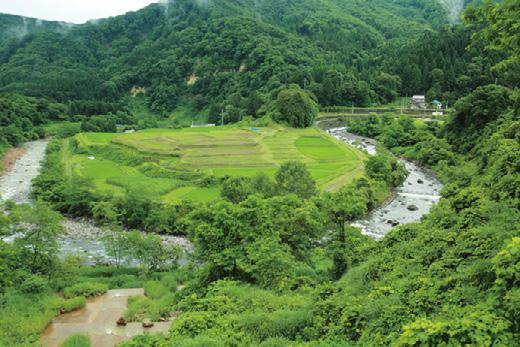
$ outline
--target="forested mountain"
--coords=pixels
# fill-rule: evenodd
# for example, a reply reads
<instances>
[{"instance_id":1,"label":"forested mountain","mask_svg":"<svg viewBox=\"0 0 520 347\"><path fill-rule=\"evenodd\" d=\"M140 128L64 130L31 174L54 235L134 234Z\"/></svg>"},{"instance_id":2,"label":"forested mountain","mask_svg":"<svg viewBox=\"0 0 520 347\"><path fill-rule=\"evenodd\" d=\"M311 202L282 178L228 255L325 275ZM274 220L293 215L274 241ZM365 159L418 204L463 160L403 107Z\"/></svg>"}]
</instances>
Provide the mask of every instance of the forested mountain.
<instances>
[{"instance_id":1,"label":"forested mountain","mask_svg":"<svg viewBox=\"0 0 520 347\"><path fill-rule=\"evenodd\" d=\"M73 26L72 24L62 22L48 21L38 19L0 13L0 46L5 44L10 40L19 40L29 35L40 33L47 30L58 31L65 31Z\"/></svg>"},{"instance_id":2,"label":"forested mountain","mask_svg":"<svg viewBox=\"0 0 520 347\"><path fill-rule=\"evenodd\" d=\"M0 54L0 91L47 98L59 102L79 101L91 107L84 113L104 113L94 101L115 102L128 95L133 87L145 88L149 106L157 112L169 112L181 104L190 104L197 110L213 108L214 112L227 108L227 119L233 121L245 114L255 116L259 108L278 87L294 82L312 91L322 105L351 104L365 105L385 101L398 94L399 80L372 63L384 46L401 44L429 29L441 27L448 22L446 12L440 4L434 1L384 0L363 1L353 0L308 0L288 1L216 0L204 1L180 0L153 4L139 11L121 16L69 27L59 23L43 23L15 16L1 16L0 22L6 33L15 32L19 35L6 35ZM383 89L391 89L386 94L379 93Z\"/></svg>"},{"instance_id":3,"label":"forested mountain","mask_svg":"<svg viewBox=\"0 0 520 347\"><path fill-rule=\"evenodd\" d=\"M135 13L67 28L52 27L3 42L0 60L0 148L43 136L41 125L50 120L66 119L67 131L50 140L40 175L32 181L34 205L19 205L7 201L0 212L0 346L34 346L55 316L83 308L110 288L144 288L144 294L129 298L127 309L118 320L98 305L103 338L124 330L126 323L168 325L166 334L144 334L120 343L120 347L216 346L306 347L367 346L520 346L520 15L519 0L487 1L467 8L459 25L449 25L447 9L462 2L417 0L178 0L151 5ZM199 201L152 200L140 193L161 182L187 187L180 148L197 148L197 158L212 159L211 167L234 160L232 153L238 149L253 166L265 152L250 151L257 143L235 141L273 126L273 119L294 127L312 126L319 106L381 103L415 92L455 104L443 121L419 120L396 114L371 115L331 124L348 126L350 132L377 139L379 154L363 156L363 171L334 191L320 191L306 163L286 160L270 175L256 172L256 165L232 175L224 165L225 177L213 174L191 177L200 189L220 187L214 199ZM394 226L395 220L378 219L395 227L378 242L354 226L404 182L407 170L398 157L433 171L443 184L440 200L416 222ZM79 256L58 257L63 232L61 216L86 218L107 228L100 240L115 264L83 267ZM206 113L212 121L221 116L233 126L166 130L177 135L165 136L164 129L150 129L129 134L115 133L117 126L142 122L142 128L158 127L133 116L151 111L165 116L182 106ZM315 136L288 137L296 131L319 130L284 127L286 140L300 146L298 151L327 160L325 171L336 171L330 162L334 149ZM163 242L158 233L187 237L193 244L187 265L180 265L181 250ZM281 159L296 157L274 136L265 136ZM74 336L63 345L95 346L98 335ZM239 135L220 135L224 145L217 146L209 131L240 130ZM397 199L405 214L415 207ZM119 184L109 191L101 189L111 181ZM411 176L422 187L433 185ZM70 137L80 130L94 132ZM124 187L140 185L134 192ZM74 323L82 312L73 312ZM262 119L241 119L249 115Z\"/></svg>"}]
</instances>

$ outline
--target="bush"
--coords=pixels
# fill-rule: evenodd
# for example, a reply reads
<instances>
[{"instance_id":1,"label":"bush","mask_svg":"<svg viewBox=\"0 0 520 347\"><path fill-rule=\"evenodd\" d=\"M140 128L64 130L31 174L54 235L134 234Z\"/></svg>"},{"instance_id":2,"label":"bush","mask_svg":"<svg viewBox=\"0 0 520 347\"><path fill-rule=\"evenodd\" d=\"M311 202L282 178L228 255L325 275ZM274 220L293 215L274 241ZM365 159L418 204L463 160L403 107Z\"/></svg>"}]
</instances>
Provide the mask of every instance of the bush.
<instances>
[{"instance_id":1,"label":"bush","mask_svg":"<svg viewBox=\"0 0 520 347\"><path fill-rule=\"evenodd\" d=\"M79 296L69 299L62 299L59 303L59 307L64 313L74 311L81 308L85 307L87 301L85 297L83 296Z\"/></svg>"},{"instance_id":2,"label":"bush","mask_svg":"<svg viewBox=\"0 0 520 347\"><path fill-rule=\"evenodd\" d=\"M47 281L42 278L38 276L31 276L24 280L20 287L21 292L25 293L26 294L39 294L44 292L49 289Z\"/></svg>"},{"instance_id":3,"label":"bush","mask_svg":"<svg viewBox=\"0 0 520 347\"><path fill-rule=\"evenodd\" d=\"M133 296L128 299L128 306L127 310L124 315L124 318L128 321L141 321L146 318L151 318L149 315L150 308L153 304L153 301L147 297L141 296Z\"/></svg>"},{"instance_id":4,"label":"bush","mask_svg":"<svg viewBox=\"0 0 520 347\"><path fill-rule=\"evenodd\" d=\"M309 325L312 319L312 315L306 310L291 311L287 310L280 310L268 313L264 312L248 313L240 316L240 323L248 334L254 336L258 339L263 341L269 338L282 337L290 339L294 339L302 332L305 327Z\"/></svg>"},{"instance_id":5,"label":"bush","mask_svg":"<svg viewBox=\"0 0 520 347\"><path fill-rule=\"evenodd\" d=\"M70 298L78 296L83 296L87 297L98 296L103 294L107 292L108 286L105 284L89 282L85 282L83 283L79 283L70 287L65 288L63 293L65 298Z\"/></svg>"},{"instance_id":6,"label":"bush","mask_svg":"<svg viewBox=\"0 0 520 347\"><path fill-rule=\"evenodd\" d=\"M150 281L145 284L145 295L151 299L154 300L159 299L165 295L169 292L168 288L162 283L157 281Z\"/></svg>"},{"instance_id":7,"label":"bush","mask_svg":"<svg viewBox=\"0 0 520 347\"><path fill-rule=\"evenodd\" d=\"M60 346L63 347L91 347L91 343L89 338L87 336L81 335L73 335L66 339L64 343Z\"/></svg>"},{"instance_id":8,"label":"bush","mask_svg":"<svg viewBox=\"0 0 520 347\"><path fill-rule=\"evenodd\" d=\"M167 317L172 310L176 302L176 297L174 293L170 293L163 296L160 300L154 301L150 308L148 312L149 314L148 318L152 319L154 321L158 321L162 317Z\"/></svg>"},{"instance_id":9,"label":"bush","mask_svg":"<svg viewBox=\"0 0 520 347\"><path fill-rule=\"evenodd\" d=\"M161 278L161 283L165 285L168 289L171 292L175 292L179 286L179 282L183 283L182 282L182 278L179 278L176 274L168 273Z\"/></svg>"},{"instance_id":10,"label":"bush","mask_svg":"<svg viewBox=\"0 0 520 347\"><path fill-rule=\"evenodd\" d=\"M135 288L142 287L143 285L143 281L137 277L133 275L120 275L112 278L108 279L106 283L108 284L109 288Z\"/></svg>"}]
</instances>

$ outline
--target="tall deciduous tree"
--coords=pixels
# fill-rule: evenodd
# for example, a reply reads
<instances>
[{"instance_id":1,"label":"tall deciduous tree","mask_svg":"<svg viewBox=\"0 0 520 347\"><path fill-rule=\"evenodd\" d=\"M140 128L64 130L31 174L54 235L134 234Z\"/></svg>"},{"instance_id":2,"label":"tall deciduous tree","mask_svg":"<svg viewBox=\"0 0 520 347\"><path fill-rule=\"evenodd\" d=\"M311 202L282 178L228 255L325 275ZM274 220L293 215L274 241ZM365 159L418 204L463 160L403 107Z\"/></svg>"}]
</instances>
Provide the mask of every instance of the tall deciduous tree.
<instances>
[{"instance_id":1,"label":"tall deciduous tree","mask_svg":"<svg viewBox=\"0 0 520 347\"><path fill-rule=\"evenodd\" d=\"M275 176L278 190L280 194L294 194L304 199L307 199L317 194L317 188L314 180L311 176L304 163L294 161L290 161L281 165Z\"/></svg>"},{"instance_id":2,"label":"tall deciduous tree","mask_svg":"<svg viewBox=\"0 0 520 347\"><path fill-rule=\"evenodd\" d=\"M276 120L286 122L292 127L303 128L312 125L318 113L318 107L316 101L306 91L301 89L298 85L293 84L279 92L278 96L275 103L278 114L276 116Z\"/></svg>"},{"instance_id":3,"label":"tall deciduous tree","mask_svg":"<svg viewBox=\"0 0 520 347\"><path fill-rule=\"evenodd\" d=\"M13 208L11 218L18 236L15 241L15 245L23 255L22 257L30 271L37 273L49 273L53 271L59 246L57 239L64 232L63 227L60 222L62 217L45 205L38 203L33 207L28 205L16 206Z\"/></svg>"}]
</instances>

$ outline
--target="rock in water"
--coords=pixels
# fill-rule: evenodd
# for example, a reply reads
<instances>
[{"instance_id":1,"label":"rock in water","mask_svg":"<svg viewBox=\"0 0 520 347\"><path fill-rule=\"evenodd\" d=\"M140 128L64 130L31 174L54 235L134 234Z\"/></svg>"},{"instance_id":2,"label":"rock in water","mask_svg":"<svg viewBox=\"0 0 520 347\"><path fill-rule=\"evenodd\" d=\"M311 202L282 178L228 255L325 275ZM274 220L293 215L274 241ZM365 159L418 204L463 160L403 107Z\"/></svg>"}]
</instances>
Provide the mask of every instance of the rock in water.
<instances>
[{"instance_id":1,"label":"rock in water","mask_svg":"<svg viewBox=\"0 0 520 347\"><path fill-rule=\"evenodd\" d=\"M418 179L417 182L419 184L424 184L424 181L422 179Z\"/></svg>"},{"instance_id":2,"label":"rock in water","mask_svg":"<svg viewBox=\"0 0 520 347\"><path fill-rule=\"evenodd\" d=\"M142 323L143 328L150 328L154 326L154 324L151 320L151 319L146 318L148 319L144 319Z\"/></svg>"},{"instance_id":3,"label":"rock in water","mask_svg":"<svg viewBox=\"0 0 520 347\"><path fill-rule=\"evenodd\" d=\"M415 205L408 205L407 208L409 211L417 211L418 209L419 208Z\"/></svg>"}]
</instances>

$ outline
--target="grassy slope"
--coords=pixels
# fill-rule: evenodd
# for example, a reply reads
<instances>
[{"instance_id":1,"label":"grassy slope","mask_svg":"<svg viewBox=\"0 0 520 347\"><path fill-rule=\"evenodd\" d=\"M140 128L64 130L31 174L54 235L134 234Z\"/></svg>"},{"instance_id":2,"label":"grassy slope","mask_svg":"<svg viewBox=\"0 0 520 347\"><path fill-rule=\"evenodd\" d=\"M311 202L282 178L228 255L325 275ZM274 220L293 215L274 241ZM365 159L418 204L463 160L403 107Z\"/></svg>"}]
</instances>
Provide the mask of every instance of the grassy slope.
<instances>
[{"instance_id":1,"label":"grassy slope","mask_svg":"<svg viewBox=\"0 0 520 347\"><path fill-rule=\"evenodd\" d=\"M71 172L92 179L98 189L116 194L131 190L146 194L150 198L171 202L175 202L185 199L200 201L211 200L219 195L220 186L200 187L194 182L205 175L226 176L254 176L258 171L273 176L280 164L289 160L297 160L306 163L312 175L321 189L334 189L363 173L362 161L366 158L364 154L338 141L317 128L301 129L291 129L279 126L272 126L258 129L231 127L199 128L174 130L168 129L150 129L131 134L110 134L86 133L77 135L78 153L64 155L65 167ZM142 169L150 166L162 173L161 177L156 177ZM128 162L127 158L137 158L137 164ZM87 158L92 155L94 160Z\"/></svg>"}]
</instances>

